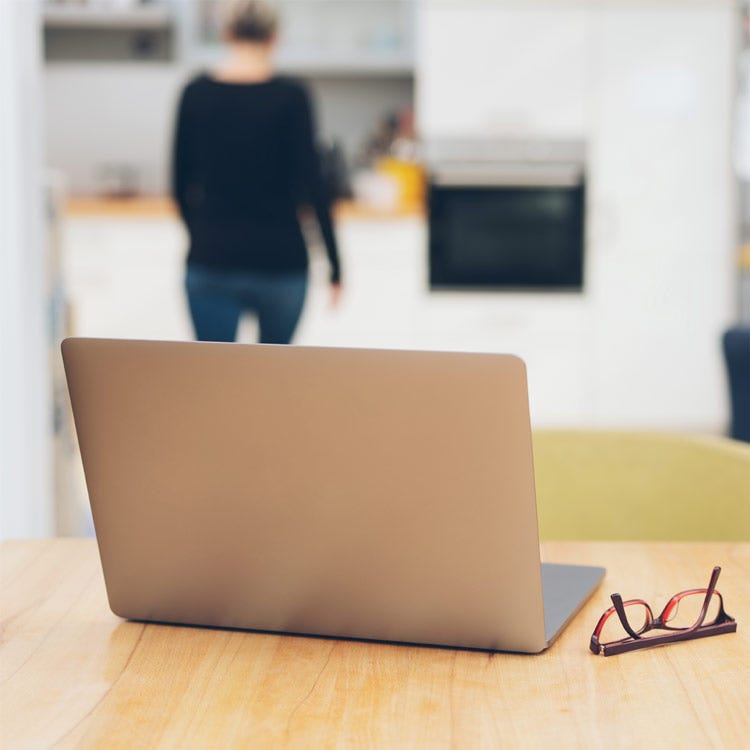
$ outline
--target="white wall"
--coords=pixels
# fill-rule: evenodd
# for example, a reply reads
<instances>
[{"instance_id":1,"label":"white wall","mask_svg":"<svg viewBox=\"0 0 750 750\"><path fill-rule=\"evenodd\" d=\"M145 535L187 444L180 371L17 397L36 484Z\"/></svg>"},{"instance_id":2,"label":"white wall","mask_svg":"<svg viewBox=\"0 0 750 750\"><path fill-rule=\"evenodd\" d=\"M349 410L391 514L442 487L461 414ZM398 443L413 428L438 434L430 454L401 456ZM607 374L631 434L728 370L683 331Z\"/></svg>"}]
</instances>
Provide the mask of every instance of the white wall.
<instances>
[{"instance_id":1,"label":"white wall","mask_svg":"<svg viewBox=\"0 0 750 750\"><path fill-rule=\"evenodd\" d=\"M417 60L417 117L422 137L507 137L584 138L588 151L586 292L576 297L553 295L530 298L502 295L464 299L461 315L479 321L485 309L486 324L469 329L477 343L496 341L502 330L490 325L490 318L515 320L505 340L528 350L530 377L543 402L560 406L543 411L542 422L724 430L727 411L720 334L734 318L734 201L729 160L735 50L734 8L729 0L699 1L656 0L652 2L548 0L482 2L478 0L430 0L421 4ZM442 304L446 317L452 302Z\"/></svg>"},{"instance_id":2,"label":"white wall","mask_svg":"<svg viewBox=\"0 0 750 750\"><path fill-rule=\"evenodd\" d=\"M41 62L36 4L31 2L0 2L0 101L3 107L0 122L0 370L0 538L49 535L53 529L51 478L51 435L50 384L46 319L46 264L44 251L41 165L42 161L41 134L39 130Z\"/></svg>"},{"instance_id":3,"label":"white wall","mask_svg":"<svg viewBox=\"0 0 750 750\"><path fill-rule=\"evenodd\" d=\"M109 164L131 164L139 173L139 190L152 194L162 193L166 190L174 113L179 90L187 74L181 67L169 64L132 63L56 63L46 65L44 73L45 135L48 165L64 174L69 192L81 194L96 194L103 186L103 168Z\"/></svg>"}]
</instances>

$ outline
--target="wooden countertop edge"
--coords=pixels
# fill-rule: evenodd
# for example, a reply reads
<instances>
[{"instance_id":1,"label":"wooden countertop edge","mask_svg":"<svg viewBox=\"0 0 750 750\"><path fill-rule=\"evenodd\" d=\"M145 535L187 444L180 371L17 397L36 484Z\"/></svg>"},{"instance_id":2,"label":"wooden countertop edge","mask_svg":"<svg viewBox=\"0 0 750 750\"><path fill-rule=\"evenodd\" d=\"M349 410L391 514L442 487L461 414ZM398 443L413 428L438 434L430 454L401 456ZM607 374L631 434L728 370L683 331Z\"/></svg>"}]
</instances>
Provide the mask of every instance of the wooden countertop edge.
<instances>
[{"instance_id":1,"label":"wooden countertop edge","mask_svg":"<svg viewBox=\"0 0 750 750\"><path fill-rule=\"evenodd\" d=\"M64 202L64 215L72 217L113 217L144 218L168 218L177 216L176 207L170 198L163 196L153 196L126 198L106 198L87 196L72 196ZM405 205L390 209L382 209L348 200L339 202L333 207L336 219L386 219L412 217L424 216L424 208L420 205Z\"/></svg>"}]
</instances>

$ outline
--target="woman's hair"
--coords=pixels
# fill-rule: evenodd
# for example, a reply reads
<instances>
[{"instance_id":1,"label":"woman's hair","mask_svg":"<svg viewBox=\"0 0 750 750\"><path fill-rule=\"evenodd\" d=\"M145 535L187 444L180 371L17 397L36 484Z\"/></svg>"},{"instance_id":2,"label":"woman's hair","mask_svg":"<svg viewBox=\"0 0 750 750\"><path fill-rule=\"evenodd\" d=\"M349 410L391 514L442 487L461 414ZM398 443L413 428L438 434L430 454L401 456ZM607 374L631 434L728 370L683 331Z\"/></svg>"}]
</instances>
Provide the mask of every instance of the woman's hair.
<instances>
[{"instance_id":1,"label":"woman's hair","mask_svg":"<svg viewBox=\"0 0 750 750\"><path fill-rule=\"evenodd\" d=\"M274 38L278 25L278 15L274 3L264 0L231 0L226 6L224 25L225 34L231 39L237 41L266 42Z\"/></svg>"}]
</instances>

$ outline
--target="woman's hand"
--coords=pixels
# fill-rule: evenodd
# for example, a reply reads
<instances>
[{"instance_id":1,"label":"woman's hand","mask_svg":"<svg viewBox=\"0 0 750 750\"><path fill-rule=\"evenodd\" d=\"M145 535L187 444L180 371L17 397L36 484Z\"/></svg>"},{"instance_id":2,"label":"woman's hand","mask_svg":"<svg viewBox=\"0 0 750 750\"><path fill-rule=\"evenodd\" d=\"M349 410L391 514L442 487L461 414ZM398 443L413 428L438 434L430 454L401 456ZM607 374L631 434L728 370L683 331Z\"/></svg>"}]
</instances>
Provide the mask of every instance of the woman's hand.
<instances>
[{"instance_id":1,"label":"woman's hand","mask_svg":"<svg viewBox=\"0 0 750 750\"><path fill-rule=\"evenodd\" d=\"M329 306L332 310L339 306L342 292L342 286L340 282L332 282L330 286Z\"/></svg>"}]
</instances>

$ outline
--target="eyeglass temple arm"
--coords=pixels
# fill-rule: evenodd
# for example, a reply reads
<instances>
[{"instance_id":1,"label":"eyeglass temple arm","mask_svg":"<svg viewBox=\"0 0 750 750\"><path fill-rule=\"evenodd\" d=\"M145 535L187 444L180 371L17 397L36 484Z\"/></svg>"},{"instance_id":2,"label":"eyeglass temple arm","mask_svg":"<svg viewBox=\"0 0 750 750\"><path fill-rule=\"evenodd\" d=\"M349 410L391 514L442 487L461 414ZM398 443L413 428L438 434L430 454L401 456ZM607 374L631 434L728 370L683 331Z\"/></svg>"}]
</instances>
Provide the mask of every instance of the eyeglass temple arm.
<instances>
[{"instance_id":1,"label":"eyeglass temple arm","mask_svg":"<svg viewBox=\"0 0 750 750\"><path fill-rule=\"evenodd\" d=\"M715 566L713 569L699 617L693 625L686 632L694 631L702 625L710 605L711 598L714 592L721 570L720 566Z\"/></svg>"},{"instance_id":2,"label":"eyeglass temple arm","mask_svg":"<svg viewBox=\"0 0 750 750\"><path fill-rule=\"evenodd\" d=\"M640 639L640 636L633 630L628 621L622 599L620 593L615 593L610 596L613 604L622 625L626 632L634 639Z\"/></svg>"}]
</instances>

